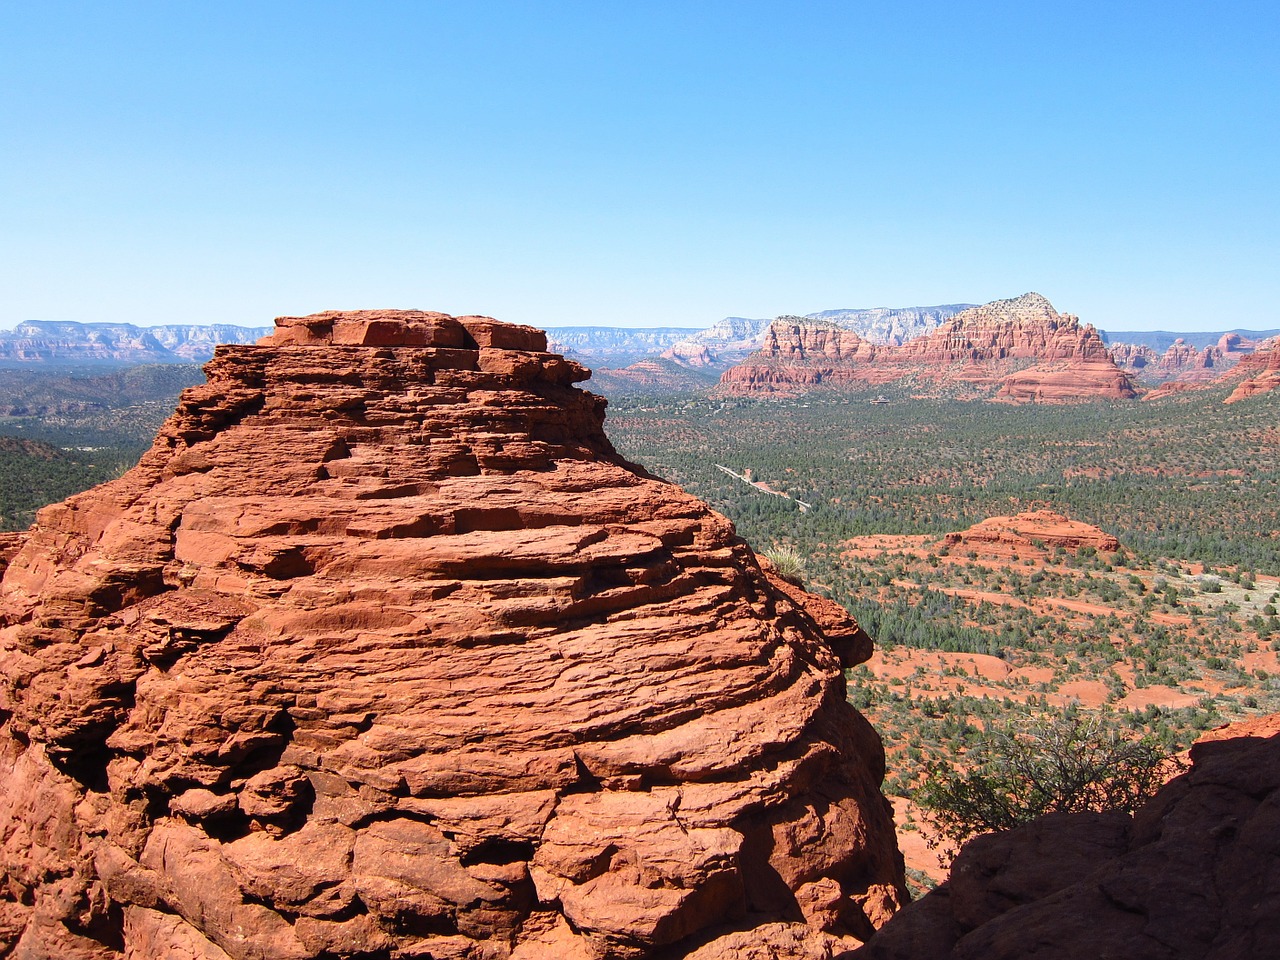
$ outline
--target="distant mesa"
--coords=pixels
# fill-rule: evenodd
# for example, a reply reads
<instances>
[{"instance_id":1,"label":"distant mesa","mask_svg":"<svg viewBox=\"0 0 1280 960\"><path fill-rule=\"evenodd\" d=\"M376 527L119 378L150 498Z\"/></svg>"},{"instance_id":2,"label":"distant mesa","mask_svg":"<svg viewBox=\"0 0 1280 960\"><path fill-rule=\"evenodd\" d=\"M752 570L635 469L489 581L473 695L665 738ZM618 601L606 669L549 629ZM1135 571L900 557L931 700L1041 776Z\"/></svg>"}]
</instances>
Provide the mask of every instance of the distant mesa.
<instances>
[{"instance_id":1,"label":"distant mesa","mask_svg":"<svg viewBox=\"0 0 1280 960\"><path fill-rule=\"evenodd\" d=\"M564 344L595 369L598 378L592 382L607 390L627 387L629 382L638 382L623 370L642 360L660 359L692 369L718 374L744 360L765 345L773 320L738 317L727 317L705 329L684 331L678 337L679 328L654 328L663 338L654 340L655 349L641 357L630 351L618 349L617 344L626 340L638 346L635 334L641 332L588 328L600 332L595 336L574 335L571 328L556 328L550 332L553 345ZM952 304L920 307L845 309L829 310L790 319L848 331L874 344L898 344L931 331L972 304Z\"/></svg>"},{"instance_id":2,"label":"distant mesa","mask_svg":"<svg viewBox=\"0 0 1280 960\"><path fill-rule=\"evenodd\" d=\"M642 360L656 357L682 339L698 333L698 328L666 327L638 328L625 328L601 326L547 328L548 350L580 361L593 368L607 367L612 368L624 367Z\"/></svg>"},{"instance_id":3,"label":"distant mesa","mask_svg":"<svg viewBox=\"0 0 1280 960\"><path fill-rule=\"evenodd\" d=\"M1072 520L1064 515L1050 511L1031 511L1008 517L993 517L982 521L963 531L946 534L942 543L950 551L968 550L990 557L1014 559L1043 558L1048 551L1061 548L1074 552L1087 547L1102 552L1115 552L1121 548L1118 539L1095 526Z\"/></svg>"},{"instance_id":4,"label":"distant mesa","mask_svg":"<svg viewBox=\"0 0 1280 960\"><path fill-rule=\"evenodd\" d=\"M845 388L908 380L914 387L943 394L969 391L1013 401L1063 402L1093 399L1126 399L1138 396L1129 378L1112 360L1096 330L1071 315L1059 315L1045 297L1032 293L961 311L931 333L899 345L877 345L833 325L801 318L781 318L773 324L760 351L721 376L721 391L732 394L792 393L820 387Z\"/></svg>"},{"instance_id":5,"label":"distant mesa","mask_svg":"<svg viewBox=\"0 0 1280 960\"><path fill-rule=\"evenodd\" d=\"M271 328L252 328L223 324L170 324L151 327L141 327L125 323L53 321L31 321L18 324L12 331L0 331L0 365L25 365L29 364L115 366L149 363L202 363L212 358L216 346L223 343L247 344L271 333Z\"/></svg>"},{"instance_id":6,"label":"distant mesa","mask_svg":"<svg viewBox=\"0 0 1280 960\"><path fill-rule=\"evenodd\" d=\"M848 702L844 670L870 656L871 640L840 607L778 578L708 505L622 459L603 433L604 400L572 386L589 375L580 364L549 352L543 332L482 317L381 310L284 317L261 343L220 347L137 466L119 479L43 509L0 582L0 952L26 958L225 960L375 958L634 960L645 957L834 956L864 941L907 899L889 806L879 789L885 762L880 738Z\"/></svg>"}]
</instances>

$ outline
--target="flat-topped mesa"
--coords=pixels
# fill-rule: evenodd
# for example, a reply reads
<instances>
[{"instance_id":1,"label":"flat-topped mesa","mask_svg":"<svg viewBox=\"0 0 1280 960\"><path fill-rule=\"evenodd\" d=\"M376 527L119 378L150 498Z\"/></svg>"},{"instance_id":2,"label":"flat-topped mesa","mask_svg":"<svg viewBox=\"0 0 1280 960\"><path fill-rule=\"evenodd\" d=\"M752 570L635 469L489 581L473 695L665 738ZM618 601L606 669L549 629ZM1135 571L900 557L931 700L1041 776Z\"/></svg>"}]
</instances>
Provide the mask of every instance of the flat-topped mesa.
<instances>
[{"instance_id":1,"label":"flat-topped mesa","mask_svg":"<svg viewBox=\"0 0 1280 960\"><path fill-rule=\"evenodd\" d=\"M586 370L545 350L541 332L484 319L401 310L287 317L259 344L220 347L137 466L119 479L44 509L0 585L0 953L81 960L426 957L472 960L675 957L722 935L814 943L815 956L865 937L905 899L890 810L878 788L884 765L879 738L848 703L843 668L869 656L870 640L841 609L776 578L708 505L622 460L603 433L604 400L571 386Z\"/></svg>"}]
</instances>

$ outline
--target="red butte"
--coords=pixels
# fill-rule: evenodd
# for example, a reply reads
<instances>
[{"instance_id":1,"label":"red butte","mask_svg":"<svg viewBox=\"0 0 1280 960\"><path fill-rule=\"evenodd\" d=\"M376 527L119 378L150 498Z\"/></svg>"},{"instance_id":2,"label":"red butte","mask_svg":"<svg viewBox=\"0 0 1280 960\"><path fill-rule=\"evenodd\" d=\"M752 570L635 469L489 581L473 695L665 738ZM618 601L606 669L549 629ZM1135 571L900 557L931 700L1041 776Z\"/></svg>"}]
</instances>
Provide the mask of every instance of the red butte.
<instances>
[{"instance_id":1,"label":"red butte","mask_svg":"<svg viewBox=\"0 0 1280 960\"><path fill-rule=\"evenodd\" d=\"M879 793L884 758L878 736L847 702L843 669L869 656L870 640L841 609L775 578L719 514L618 456L602 431L604 401L573 387L588 371L547 351L542 332L487 319L400 310L284 317L260 344L219 347L203 385L186 391L149 452L122 478L43 510L3 578L0 641L0 941L14 957L77 960L304 960L308 958L490 960L746 956L744 943L786 957L824 957L866 938L905 900L889 805Z\"/></svg>"}]
</instances>

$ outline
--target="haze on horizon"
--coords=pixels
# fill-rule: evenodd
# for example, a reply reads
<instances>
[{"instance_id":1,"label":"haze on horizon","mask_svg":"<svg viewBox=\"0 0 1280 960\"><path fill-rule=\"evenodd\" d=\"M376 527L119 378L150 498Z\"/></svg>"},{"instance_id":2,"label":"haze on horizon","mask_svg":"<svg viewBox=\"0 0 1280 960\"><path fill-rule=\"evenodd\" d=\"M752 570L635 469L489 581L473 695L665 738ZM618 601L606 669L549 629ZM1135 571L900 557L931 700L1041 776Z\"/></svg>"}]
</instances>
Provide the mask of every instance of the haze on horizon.
<instances>
[{"instance_id":1,"label":"haze on horizon","mask_svg":"<svg viewBox=\"0 0 1280 960\"><path fill-rule=\"evenodd\" d=\"M0 40L0 205L0 328L26 320L269 324L274 316L335 308L402 307L484 314L532 325L707 326L727 315L762 317L843 308L984 302L1033 290L1103 330L1196 330L1280 327L1280 193L1277 189L1280 10L1273 3L888 3L521 4L512 2L167 4L119 4L6 4Z\"/></svg>"}]
</instances>

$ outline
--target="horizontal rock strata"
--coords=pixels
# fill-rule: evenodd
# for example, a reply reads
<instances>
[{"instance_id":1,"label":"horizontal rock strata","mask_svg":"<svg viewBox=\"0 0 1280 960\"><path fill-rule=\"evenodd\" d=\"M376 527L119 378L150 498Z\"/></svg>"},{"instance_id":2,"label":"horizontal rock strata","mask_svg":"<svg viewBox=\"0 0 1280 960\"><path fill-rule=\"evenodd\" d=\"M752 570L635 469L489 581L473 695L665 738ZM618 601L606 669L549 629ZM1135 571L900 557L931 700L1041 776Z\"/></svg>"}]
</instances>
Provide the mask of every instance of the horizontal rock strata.
<instances>
[{"instance_id":1,"label":"horizontal rock strata","mask_svg":"<svg viewBox=\"0 0 1280 960\"><path fill-rule=\"evenodd\" d=\"M856 333L819 321L791 318L775 320L759 352L722 375L720 389L727 393L794 393L818 387L844 387L880 384L906 379L918 388L936 392L998 391L1001 399L1058 402L1086 399L1119 399L1137 396L1127 374L1115 364L1096 330L1070 315L1059 315L1044 297L1031 293L959 312L931 333L898 345L877 345L860 338Z\"/></svg>"},{"instance_id":2,"label":"horizontal rock strata","mask_svg":"<svg viewBox=\"0 0 1280 960\"><path fill-rule=\"evenodd\" d=\"M902 869L880 783L884 761L878 737L847 703L842 668L869 656L869 639L841 609L767 575L723 516L617 457L602 431L603 401L573 387L588 371L548 352L541 332L477 317L378 311L284 318L260 345L221 347L136 468L120 479L44 510L3 578L0 642L0 944L22 958L455 958L463 960L677 956L760 926L762 936L865 937L902 902Z\"/></svg>"},{"instance_id":3,"label":"horizontal rock strata","mask_svg":"<svg viewBox=\"0 0 1280 960\"><path fill-rule=\"evenodd\" d=\"M1102 552L1115 552L1121 548L1117 538L1095 526L1072 520L1061 514L1046 510L1026 512L1010 517L992 517L979 522L966 530L946 534L942 543L950 550L972 550L990 556L1013 558L1042 557L1046 550L1061 548L1075 552L1086 547Z\"/></svg>"}]
</instances>

